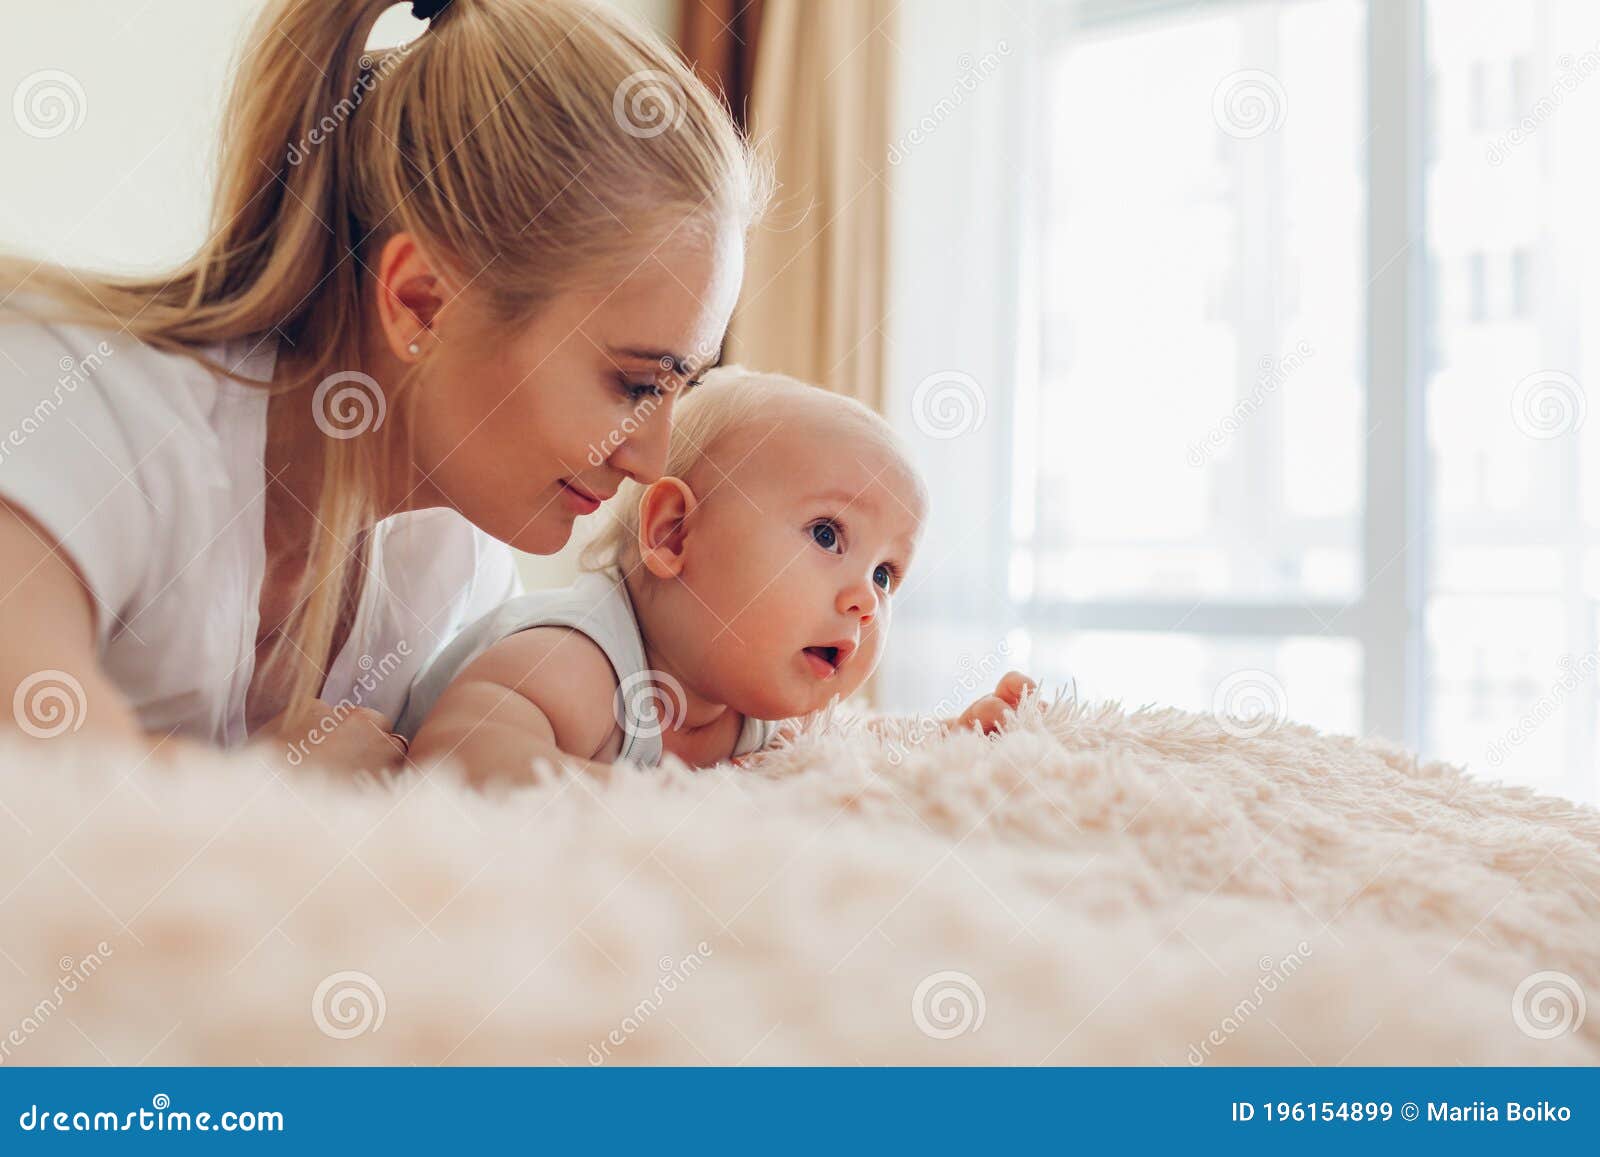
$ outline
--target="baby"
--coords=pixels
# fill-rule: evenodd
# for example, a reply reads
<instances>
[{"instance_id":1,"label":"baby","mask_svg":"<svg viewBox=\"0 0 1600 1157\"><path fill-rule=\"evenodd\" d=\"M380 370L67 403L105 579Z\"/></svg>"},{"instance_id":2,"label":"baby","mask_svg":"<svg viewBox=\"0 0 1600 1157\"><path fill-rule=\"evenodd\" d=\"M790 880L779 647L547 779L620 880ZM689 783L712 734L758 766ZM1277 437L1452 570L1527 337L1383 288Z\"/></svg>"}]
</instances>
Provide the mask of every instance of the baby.
<instances>
[{"instance_id":1,"label":"baby","mask_svg":"<svg viewBox=\"0 0 1600 1157\"><path fill-rule=\"evenodd\" d=\"M669 752L693 767L709 766L753 753L773 740L780 721L805 716L855 692L876 668L886 643L894 599L912 563L927 506L926 488L883 418L859 402L786 377L725 366L679 401L664 476L645 487L629 480L614 499L614 521L581 554L582 577L570 587L515 597L465 629L416 680L396 727L417 763L453 755L474 782L529 777L537 757L588 768L625 759L652 766ZM991 694L942 725L994 730L1033 681L1010 671Z\"/></svg>"}]
</instances>

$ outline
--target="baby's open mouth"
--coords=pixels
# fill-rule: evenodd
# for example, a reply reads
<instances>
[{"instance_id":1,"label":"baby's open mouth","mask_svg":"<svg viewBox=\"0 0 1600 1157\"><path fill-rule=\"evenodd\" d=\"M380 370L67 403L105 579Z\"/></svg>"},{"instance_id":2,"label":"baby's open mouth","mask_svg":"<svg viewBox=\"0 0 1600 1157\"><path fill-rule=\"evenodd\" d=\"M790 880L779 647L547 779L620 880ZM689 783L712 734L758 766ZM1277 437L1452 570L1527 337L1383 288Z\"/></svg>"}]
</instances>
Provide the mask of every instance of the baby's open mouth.
<instances>
[{"instance_id":1,"label":"baby's open mouth","mask_svg":"<svg viewBox=\"0 0 1600 1157\"><path fill-rule=\"evenodd\" d=\"M834 647L821 646L805 647L806 652L821 657L828 663L830 667L837 668L838 664L838 649Z\"/></svg>"},{"instance_id":2,"label":"baby's open mouth","mask_svg":"<svg viewBox=\"0 0 1600 1157\"><path fill-rule=\"evenodd\" d=\"M855 649L855 644L842 640L833 644L809 646L802 652L811 658L814 671L824 678L835 674Z\"/></svg>"}]
</instances>

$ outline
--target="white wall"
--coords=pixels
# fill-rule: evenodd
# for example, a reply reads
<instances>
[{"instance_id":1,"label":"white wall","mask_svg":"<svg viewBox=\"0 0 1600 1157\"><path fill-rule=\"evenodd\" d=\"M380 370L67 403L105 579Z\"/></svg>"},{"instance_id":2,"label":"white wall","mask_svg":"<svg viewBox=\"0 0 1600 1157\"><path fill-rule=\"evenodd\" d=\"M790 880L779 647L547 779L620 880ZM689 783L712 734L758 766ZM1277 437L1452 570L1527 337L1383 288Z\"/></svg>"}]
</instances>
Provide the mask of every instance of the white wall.
<instances>
[{"instance_id":1,"label":"white wall","mask_svg":"<svg viewBox=\"0 0 1600 1157\"><path fill-rule=\"evenodd\" d=\"M0 44L0 133L0 249L95 268L122 270L166 268L190 252L204 239L208 218L219 110L232 65L261 0L55 0L47 4L7 4ZM561 585L574 574L576 545L556 557L524 559L531 586ZM614 0L670 37L675 34L679 0ZM414 26L403 4L381 20L379 35L401 39Z\"/></svg>"}]
</instances>

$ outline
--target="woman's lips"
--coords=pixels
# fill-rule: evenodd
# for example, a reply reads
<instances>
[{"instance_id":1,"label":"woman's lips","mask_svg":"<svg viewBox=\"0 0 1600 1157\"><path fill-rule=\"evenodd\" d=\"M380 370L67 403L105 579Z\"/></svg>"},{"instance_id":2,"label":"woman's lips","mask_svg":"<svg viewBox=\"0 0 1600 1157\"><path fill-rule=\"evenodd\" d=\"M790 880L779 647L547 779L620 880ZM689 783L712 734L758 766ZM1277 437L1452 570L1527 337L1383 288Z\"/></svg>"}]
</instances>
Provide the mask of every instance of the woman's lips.
<instances>
[{"instance_id":1,"label":"woman's lips","mask_svg":"<svg viewBox=\"0 0 1600 1157\"><path fill-rule=\"evenodd\" d=\"M576 489L564 480L561 484L561 497L566 504L577 513L581 515L590 514L599 509L600 501Z\"/></svg>"}]
</instances>

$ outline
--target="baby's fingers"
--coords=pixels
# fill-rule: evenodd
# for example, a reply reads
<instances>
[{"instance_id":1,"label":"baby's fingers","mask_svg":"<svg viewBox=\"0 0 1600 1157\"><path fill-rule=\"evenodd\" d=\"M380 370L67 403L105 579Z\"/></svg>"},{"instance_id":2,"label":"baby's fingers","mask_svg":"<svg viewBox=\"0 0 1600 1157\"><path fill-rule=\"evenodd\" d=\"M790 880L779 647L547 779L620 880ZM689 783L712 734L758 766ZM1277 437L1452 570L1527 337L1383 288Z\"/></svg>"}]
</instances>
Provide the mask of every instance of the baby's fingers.
<instances>
[{"instance_id":1,"label":"baby's fingers","mask_svg":"<svg viewBox=\"0 0 1600 1157\"><path fill-rule=\"evenodd\" d=\"M994 696L1004 701L1009 707L1016 708L1019 704L1022 696L1026 690L1037 690L1037 682L1020 672L1012 670L1006 673L998 683Z\"/></svg>"},{"instance_id":2,"label":"baby's fingers","mask_svg":"<svg viewBox=\"0 0 1600 1157\"><path fill-rule=\"evenodd\" d=\"M1003 700L994 695L990 695L976 701L964 711L958 722L963 727L979 730L986 734L999 730L1002 725L1005 713L1009 705Z\"/></svg>"}]
</instances>

